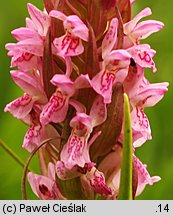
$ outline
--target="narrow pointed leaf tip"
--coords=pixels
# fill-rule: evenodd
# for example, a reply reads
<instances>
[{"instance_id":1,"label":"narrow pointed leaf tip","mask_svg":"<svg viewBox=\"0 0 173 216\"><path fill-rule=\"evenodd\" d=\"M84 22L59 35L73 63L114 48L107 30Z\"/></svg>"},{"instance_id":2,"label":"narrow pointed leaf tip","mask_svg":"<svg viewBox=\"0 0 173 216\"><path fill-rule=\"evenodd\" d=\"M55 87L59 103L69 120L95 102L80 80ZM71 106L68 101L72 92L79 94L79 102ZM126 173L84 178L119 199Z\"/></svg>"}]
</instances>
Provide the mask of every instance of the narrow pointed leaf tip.
<instances>
[{"instance_id":1,"label":"narrow pointed leaf tip","mask_svg":"<svg viewBox=\"0 0 173 216\"><path fill-rule=\"evenodd\" d=\"M121 172L120 185L120 187L118 199L121 200L132 200L132 130L131 126L130 109L129 100L127 94L124 94L124 132L123 151L123 155Z\"/></svg>"}]
</instances>

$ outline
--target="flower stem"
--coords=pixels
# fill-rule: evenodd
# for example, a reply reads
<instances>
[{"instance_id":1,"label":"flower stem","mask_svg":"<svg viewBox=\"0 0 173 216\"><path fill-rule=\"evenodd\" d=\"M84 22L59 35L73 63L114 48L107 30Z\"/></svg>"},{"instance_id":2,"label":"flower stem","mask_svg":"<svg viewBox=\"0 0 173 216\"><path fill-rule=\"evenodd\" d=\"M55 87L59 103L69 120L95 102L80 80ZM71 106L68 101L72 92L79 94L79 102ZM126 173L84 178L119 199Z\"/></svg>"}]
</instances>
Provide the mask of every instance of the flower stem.
<instances>
[{"instance_id":1,"label":"flower stem","mask_svg":"<svg viewBox=\"0 0 173 216\"><path fill-rule=\"evenodd\" d=\"M25 162L10 148L8 146L5 142L0 139L0 145L11 157L12 155L12 157L18 164L22 166L22 169L25 165ZM31 171L30 168L29 170Z\"/></svg>"},{"instance_id":2,"label":"flower stem","mask_svg":"<svg viewBox=\"0 0 173 216\"><path fill-rule=\"evenodd\" d=\"M119 194L118 199L121 200L132 200L132 131L131 124L130 111L130 107L128 97L125 93L124 95L124 133L123 152L123 156L121 169L120 186Z\"/></svg>"}]
</instances>

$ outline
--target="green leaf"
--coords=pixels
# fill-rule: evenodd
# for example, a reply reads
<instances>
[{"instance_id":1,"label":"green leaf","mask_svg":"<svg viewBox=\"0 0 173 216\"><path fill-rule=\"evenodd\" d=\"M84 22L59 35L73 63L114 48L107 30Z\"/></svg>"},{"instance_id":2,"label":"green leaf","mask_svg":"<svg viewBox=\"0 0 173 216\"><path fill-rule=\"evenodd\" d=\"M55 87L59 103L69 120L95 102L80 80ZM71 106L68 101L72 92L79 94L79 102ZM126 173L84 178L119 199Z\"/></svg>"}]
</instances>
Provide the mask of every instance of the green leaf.
<instances>
[{"instance_id":1,"label":"green leaf","mask_svg":"<svg viewBox=\"0 0 173 216\"><path fill-rule=\"evenodd\" d=\"M0 139L0 146L14 159L20 166L24 167L25 166L25 162L10 148L5 142ZM29 171L32 171L30 170L32 169L28 168Z\"/></svg>"},{"instance_id":2,"label":"green leaf","mask_svg":"<svg viewBox=\"0 0 173 216\"><path fill-rule=\"evenodd\" d=\"M124 95L124 133L123 152L122 165L121 169L120 186L119 194L118 199L121 200L132 200L132 131L131 124L130 111L130 107L128 97L125 93Z\"/></svg>"}]
</instances>

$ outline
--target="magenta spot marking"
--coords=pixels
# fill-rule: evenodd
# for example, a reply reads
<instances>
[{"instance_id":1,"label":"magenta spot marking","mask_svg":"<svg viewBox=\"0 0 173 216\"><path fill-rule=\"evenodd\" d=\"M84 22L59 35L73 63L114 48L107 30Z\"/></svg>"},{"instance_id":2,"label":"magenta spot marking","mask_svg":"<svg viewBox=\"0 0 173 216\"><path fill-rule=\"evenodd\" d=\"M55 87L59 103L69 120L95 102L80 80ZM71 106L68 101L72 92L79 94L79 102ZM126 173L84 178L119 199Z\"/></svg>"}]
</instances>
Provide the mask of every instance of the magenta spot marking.
<instances>
[{"instance_id":1,"label":"magenta spot marking","mask_svg":"<svg viewBox=\"0 0 173 216\"><path fill-rule=\"evenodd\" d=\"M110 87L111 89L113 83L115 79L115 74L110 72L108 72L105 70L102 75L101 78L101 84L100 82L101 86L100 90L103 92L110 90Z\"/></svg>"},{"instance_id":2,"label":"magenta spot marking","mask_svg":"<svg viewBox=\"0 0 173 216\"><path fill-rule=\"evenodd\" d=\"M138 54L138 55L143 62L143 60L146 61L148 63L152 62L151 61L151 58L149 54L145 51L143 53L143 57L141 53Z\"/></svg>"}]
</instances>

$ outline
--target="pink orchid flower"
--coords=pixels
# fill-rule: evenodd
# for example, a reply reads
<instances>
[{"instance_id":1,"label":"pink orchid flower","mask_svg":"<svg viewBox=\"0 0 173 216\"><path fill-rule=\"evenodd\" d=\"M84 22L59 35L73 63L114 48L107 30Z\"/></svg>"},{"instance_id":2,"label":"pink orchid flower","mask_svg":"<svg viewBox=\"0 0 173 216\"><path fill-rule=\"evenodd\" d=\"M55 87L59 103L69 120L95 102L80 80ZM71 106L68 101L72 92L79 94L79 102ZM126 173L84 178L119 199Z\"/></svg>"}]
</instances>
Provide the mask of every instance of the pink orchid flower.
<instances>
[{"instance_id":1,"label":"pink orchid flower","mask_svg":"<svg viewBox=\"0 0 173 216\"><path fill-rule=\"evenodd\" d=\"M162 83L150 84L146 78L144 78L144 69L138 66L136 71L136 69L135 68L136 73L133 72L133 70L130 70L128 75L124 83L124 88L126 93L128 93L130 101L131 107L131 114L133 133L133 143L134 147L137 147L142 145L146 140L150 140L152 138L151 135L151 131L149 122L144 110L145 107L151 107L157 104L163 97L166 92L167 92L168 88L167 88L169 84L166 82Z\"/></svg>"},{"instance_id":2,"label":"pink orchid flower","mask_svg":"<svg viewBox=\"0 0 173 216\"><path fill-rule=\"evenodd\" d=\"M68 109L69 103L69 99L75 92L74 83L65 75L61 75L57 74L52 78L51 83L57 87L56 91L52 96L49 101L47 105L44 107L40 116L40 120L43 126L49 123L50 122L58 123L63 121L65 119Z\"/></svg>"},{"instance_id":3,"label":"pink orchid flower","mask_svg":"<svg viewBox=\"0 0 173 216\"><path fill-rule=\"evenodd\" d=\"M51 163L49 163L48 168L48 176L44 176L31 173L32 172L28 173L28 180L33 191L41 200L56 200L65 199L62 195L59 189L56 184L55 177L55 166Z\"/></svg>"},{"instance_id":4,"label":"pink orchid flower","mask_svg":"<svg viewBox=\"0 0 173 216\"><path fill-rule=\"evenodd\" d=\"M163 27L164 25L163 23L159 21L151 20L143 21L138 24L139 21L143 18L152 14L151 10L150 8L146 8L143 10L138 14L131 20L128 22L124 24L124 34L135 44L139 44L140 40L143 39L147 38L149 36L153 33L160 31Z\"/></svg>"},{"instance_id":5,"label":"pink orchid flower","mask_svg":"<svg viewBox=\"0 0 173 216\"><path fill-rule=\"evenodd\" d=\"M106 104L111 103L112 92L112 88L115 83L118 82L123 82L127 74L131 56L130 55L126 50L112 50L114 47L117 41L117 34L118 22L117 18L113 18L110 23L109 29L108 30L103 40L102 45L102 59L103 57L102 67L101 71L92 78L91 84L92 88L100 95L104 98L104 101Z\"/></svg>"},{"instance_id":6,"label":"pink orchid flower","mask_svg":"<svg viewBox=\"0 0 173 216\"><path fill-rule=\"evenodd\" d=\"M61 152L60 158L61 160L64 164L66 168L71 169L76 165L83 168L86 163L90 163L89 149L91 145L95 140L99 134L100 133L96 133L90 140L88 144L88 140L92 132L94 127L104 122L106 118L107 115L106 110L106 106L104 102L102 97L97 97L92 107L89 115L82 113L77 112L75 117L71 120L70 125L72 128L71 134L67 142L64 146Z\"/></svg>"},{"instance_id":7,"label":"pink orchid flower","mask_svg":"<svg viewBox=\"0 0 173 216\"><path fill-rule=\"evenodd\" d=\"M73 56L77 56L84 52L84 48L81 40L88 41L88 29L87 27L78 16L74 15L67 16L63 13L59 11L54 10L52 11L51 11L49 15L63 21L64 31L65 29L65 35L55 39L54 41L54 45L56 49L58 55L66 57Z\"/></svg>"},{"instance_id":8,"label":"pink orchid flower","mask_svg":"<svg viewBox=\"0 0 173 216\"><path fill-rule=\"evenodd\" d=\"M26 19L26 27L19 28L12 31L12 34L14 38L18 41L15 45L15 43L10 43L6 45L6 49L9 50L8 54L12 59L11 63L11 67L15 67L18 66L20 70L24 70L25 71L30 70L34 68L39 68L41 63L40 62L40 57L43 56L43 52L44 42L50 23L49 17L46 13L41 11L33 5L32 4L28 4L28 9L31 19L29 18Z\"/></svg>"},{"instance_id":9,"label":"pink orchid flower","mask_svg":"<svg viewBox=\"0 0 173 216\"><path fill-rule=\"evenodd\" d=\"M77 78L74 82L66 75L55 74L53 78L52 77L51 83L57 87L56 91L55 92L50 99L47 105L45 105L40 116L40 120L43 126L51 122L58 123L63 122L66 116L68 110L69 104L75 106L75 103L70 102L70 98L74 95L77 90L82 88L89 87L90 87L90 80L88 76L89 75L82 75ZM77 106L77 101L76 104Z\"/></svg>"},{"instance_id":10,"label":"pink orchid flower","mask_svg":"<svg viewBox=\"0 0 173 216\"><path fill-rule=\"evenodd\" d=\"M115 82L120 82L122 83L125 79L128 73L128 69L130 62L131 55L125 50L115 50L113 51L112 51L105 57L103 62L102 65L102 69L99 73L94 76L91 82L91 84L94 90L100 95L104 98L104 101L106 104L111 103L112 93L112 87L117 83Z\"/></svg>"},{"instance_id":11,"label":"pink orchid flower","mask_svg":"<svg viewBox=\"0 0 173 216\"><path fill-rule=\"evenodd\" d=\"M19 71L11 71L11 75L15 83L25 92L23 96L19 98L18 98L7 105L6 106L4 110L5 112L9 112L15 117L21 120L30 126L30 127L26 134L24 138L23 147L29 151L30 152L39 144L41 140L39 139L42 137L43 133L43 129L39 121L39 115L41 111L43 105L47 102L47 98L44 92L43 86L42 86L40 78L37 74L30 73Z\"/></svg>"},{"instance_id":12,"label":"pink orchid flower","mask_svg":"<svg viewBox=\"0 0 173 216\"><path fill-rule=\"evenodd\" d=\"M40 80L39 76L32 74L34 73L30 73L14 70L12 72L11 70L11 75L15 83L25 92L23 96L19 98L18 98L7 105L6 106L4 110L6 113L7 111L9 112L15 117L22 120L23 119L30 113L34 105L36 106L40 106L44 105L47 101L47 98L44 92L44 90Z\"/></svg>"},{"instance_id":13,"label":"pink orchid flower","mask_svg":"<svg viewBox=\"0 0 173 216\"><path fill-rule=\"evenodd\" d=\"M131 99L132 110L131 113L132 123L132 127L134 130L134 145L135 147L139 146L145 142L147 140L152 138L151 135L151 131L148 119L145 113L144 112L144 108L147 107L151 107L158 103L163 97L164 95L167 91L168 84L167 82L163 83L150 84L148 81L146 85L138 91Z\"/></svg>"}]
</instances>

